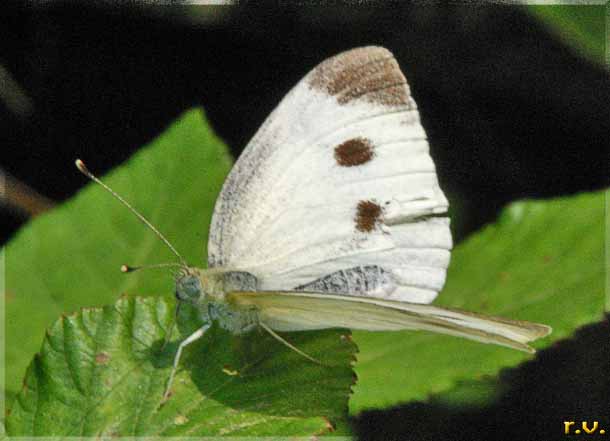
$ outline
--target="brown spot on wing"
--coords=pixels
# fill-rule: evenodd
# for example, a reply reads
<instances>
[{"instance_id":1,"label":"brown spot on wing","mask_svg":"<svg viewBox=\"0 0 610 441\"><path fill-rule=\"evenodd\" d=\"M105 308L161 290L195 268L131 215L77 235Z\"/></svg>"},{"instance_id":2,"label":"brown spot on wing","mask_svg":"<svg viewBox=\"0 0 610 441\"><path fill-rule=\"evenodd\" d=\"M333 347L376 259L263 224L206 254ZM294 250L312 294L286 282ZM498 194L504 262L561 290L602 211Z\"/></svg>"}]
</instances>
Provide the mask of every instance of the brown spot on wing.
<instances>
[{"instance_id":1,"label":"brown spot on wing","mask_svg":"<svg viewBox=\"0 0 610 441\"><path fill-rule=\"evenodd\" d=\"M356 211L355 223L357 231L366 232L370 232L375 228L377 224L382 222L382 217L383 211L381 206L370 200L363 200L358 203Z\"/></svg>"},{"instance_id":2,"label":"brown spot on wing","mask_svg":"<svg viewBox=\"0 0 610 441\"><path fill-rule=\"evenodd\" d=\"M391 52L381 47L363 47L344 52L321 63L311 72L308 83L312 88L323 91L336 98L339 103L344 104L361 99L378 104L394 106L407 105L414 108L414 102L410 99L410 95L406 80Z\"/></svg>"},{"instance_id":3,"label":"brown spot on wing","mask_svg":"<svg viewBox=\"0 0 610 441\"><path fill-rule=\"evenodd\" d=\"M335 147L334 156L337 163L341 166L349 167L363 164L369 161L373 158L374 154L373 146L368 139L359 137L346 141Z\"/></svg>"}]
</instances>

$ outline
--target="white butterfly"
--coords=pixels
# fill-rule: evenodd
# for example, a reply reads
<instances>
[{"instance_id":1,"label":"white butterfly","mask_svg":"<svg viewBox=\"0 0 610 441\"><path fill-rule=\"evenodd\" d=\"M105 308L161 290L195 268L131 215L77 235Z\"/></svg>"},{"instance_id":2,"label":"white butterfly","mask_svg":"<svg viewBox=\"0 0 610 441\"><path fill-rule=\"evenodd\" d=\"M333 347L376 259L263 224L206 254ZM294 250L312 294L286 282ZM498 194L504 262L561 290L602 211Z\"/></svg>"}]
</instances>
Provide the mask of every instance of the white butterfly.
<instances>
[{"instance_id":1,"label":"white butterfly","mask_svg":"<svg viewBox=\"0 0 610 441\"><path fill-rule=\"evenodd\" d=\"M432 331L533 352L526 342L548 335L551 329L544 325L492 317L428 305L443 287L452 245L448 218L441 216L449 205L439 185L423 128L405 78L392 54L382 47L364 47L344 52L319 64L293 88L263 124L235 164L216 203L208 244L208 269L191 268L162 235L144 217L132 209L138 217L151 227L182 261L175 288L178 300L195 304L202 312L206 324L180 344L166 391L167 396L184 347L202 336L213 320L232 333L242 334L259 326L307 358L312 358L280 337L276 332L340 328L385 331L410 329ZM78 169L104 186L131 209L130 205L102 183L77 160Z\"/></svg>"}]
</instances>

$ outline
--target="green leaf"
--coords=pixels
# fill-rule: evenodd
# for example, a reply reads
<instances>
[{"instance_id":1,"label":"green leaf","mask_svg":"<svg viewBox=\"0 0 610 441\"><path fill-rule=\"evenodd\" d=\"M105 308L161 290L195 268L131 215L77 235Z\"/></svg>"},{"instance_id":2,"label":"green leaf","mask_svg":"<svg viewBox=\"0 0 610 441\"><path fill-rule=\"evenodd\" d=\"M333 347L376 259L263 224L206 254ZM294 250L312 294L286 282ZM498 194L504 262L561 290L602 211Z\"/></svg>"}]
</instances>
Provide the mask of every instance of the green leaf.
<instances>
[{"instance_id":1,"label":"green leaf","mask_svg":"<svg viewBox=\"0 0 610 441\"><path fill-rule=\"evenodd\" d=\"M244 436L321 434L329 431L328 427L345 418L352 374L349 368L354 344L334 331L319 333L295 333L287 337L303 350L319 358L327 367L304 361L303 357L277 343L271 336L252 334L244 338L236 338L215 326L188 350L181 364L184 368L176 378L170 399L162 404L163 393L178 342L199 326L196 310L181 315L182 336L163 348L163 341L173 317L172 304L163 298L150 298L125 298L104 309L89 309L64 317L55 323L47 334L42 349L28 369L24 387L15 402L8 420L8 432L13 436L208 436L215 435Z\"/></svg>"},{"instance_id":2,"label":"green leaf","mask_svg":"<svg viewBox=\"0 0 610 441\"><path fill-rule=\"evenodd\" d=\"M185 368L175 381L174 394L163 407L160 403L178 341L195 329L197 320L180 320L182 334L161 352L160 348L172 313L174 279L164 270L120 274L120 265L176 261L174 256L122 206L97 185L88 185L82 192L56 210L29 223L7 247L7 386L16 396L7 421L8 435L96 435L308 435L327 432L338 424L338 433L346 433L347 402L354 376L350 366L355 348L344 331L286 334L286 338L301 349L331 366L323 368L304 359L268 336L255 333L239 339L213 327L201 341L189 346L181 364ZM202 266L213 205L232 162L223 145L208 131L201 110L188 112L154 142L103 180L143 212L192 264ZM102 309L89 309L57 319L64 311L73 311L82 306L116 304ZM170 297L171 301L157 297L123 299L114 304L121 293L130 296L150 295ZM42 348L28 368L22 389L20 381L49 326Z\"/></svg>"},{"instance_id":3,"label":"green leaf","mask_svg":"<svg viewBox=\"0 0 610 441\"><path fill-rule=\"evenodd\" d=\"M540 348L569 335L580 326L600 319L603 315L605 283L604 233L604 192L599 192L545 201L528 201L515 203L504 210L496 223L487 227L455 248L448 273L446 286L435 303L510 318L539 322L553 326L553 335L533 345ZM512 350L433 334L412 332L388 333L354 332L354 338L360 349L356 371L359 379L350 402L350 412L357 413L368 408L385 407L412 400L424 400L428 395L448 390L456 384L496 373L503 367L515 365L531 356Z\"/></svg>"}]
</instances>

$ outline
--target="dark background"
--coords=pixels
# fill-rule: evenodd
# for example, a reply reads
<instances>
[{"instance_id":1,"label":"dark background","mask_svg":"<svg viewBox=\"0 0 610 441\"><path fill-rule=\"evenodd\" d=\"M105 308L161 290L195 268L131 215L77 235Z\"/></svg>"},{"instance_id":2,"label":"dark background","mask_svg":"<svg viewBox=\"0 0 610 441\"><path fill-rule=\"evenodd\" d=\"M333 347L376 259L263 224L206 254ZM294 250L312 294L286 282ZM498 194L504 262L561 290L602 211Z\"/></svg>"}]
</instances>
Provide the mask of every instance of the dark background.
<instances>
[{"instance_id":1,"label":"dark background","mask_svg":"<svg viewBox=\"0 0 610 441\"><path fill-rule=\"evenodd\" d=\"M549 197L604 188L610 185L610 83L607 70L564 41L523 7L476 4L345 3L335 2L297 3L243 2L237 7L140 7L132 2L120 7L118 2L71 4L43 2L27 7L17 2L7 2L0 20L0 63L23 92L15 94L4 80L0 108L1 170L40 193L39 198L10 184L2 208L1 238L5 243L29 216L71 196L85 181L72 167L75 157L84 157L101 174L120 163L162 131L178 114L195 105L203 105L212 125L236 156L283 95L315 64L339 51L361 45L380 44L394 52L409 82L427 132L440 179L453 207L453 229L458 241L493 218L506 203L524 197ZM413 403L393 409L366 413L354 420L356 432L364 439L568 439L562 432L564 420L598 420L610 432L610 331L607 321L581 330L575 338L543 351L535 361L500 375L503 396L488 406L464 410L433 402ZM573 12L594 20L598 11L603 22L604 7L579 6Z\"/></svg>"}]
</instances>

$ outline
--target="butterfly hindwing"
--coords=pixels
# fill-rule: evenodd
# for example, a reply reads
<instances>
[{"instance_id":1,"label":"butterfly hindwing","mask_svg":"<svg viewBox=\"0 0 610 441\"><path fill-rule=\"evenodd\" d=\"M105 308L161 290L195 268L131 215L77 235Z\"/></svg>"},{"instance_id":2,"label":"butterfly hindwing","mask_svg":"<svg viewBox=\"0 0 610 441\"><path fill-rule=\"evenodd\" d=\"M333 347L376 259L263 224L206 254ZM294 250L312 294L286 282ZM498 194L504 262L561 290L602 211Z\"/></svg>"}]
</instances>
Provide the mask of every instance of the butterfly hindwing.
<instances>
[{"instance_id":1,"label":"butterfly hindwing","mask_svg":"<svg viewBox=\"0 0 610 441\"><path fill-rule=\"evenodd\" d=\"M214 212L208 249L208 265L248 271L257 277L260 290L290 290L315 286L326 292L338 292L339 287L348 286L354 294L416 302L431 302L443 286L451 245L448 218L438 216L447 210L447 202L438 184L434 164L428 152L428 143L405 78L391 52L379 47L364 47L342 53L321 63L296 85L272 113L243 152L226 181Z\"/></svg>"},{"instance_id":2,"label":"butterfly hindwing","mask_svg":"<svg viewBox=\"0 0 610 441\"><path fill-rule=\"evenodd\" d=\"M379 299L367 297L355 297L322 293L292 292L232 292L227 295L227 300L234 308L255 309L259 320L276 331L295 331L334 328L346 328L376 331L422 330L461 337L485 343L495 344L529 352L534 352L526 343L542 337L550 333L550 328L545 325L482 315L469 312L421 304Z\"/></svg>"}]
</instances>

